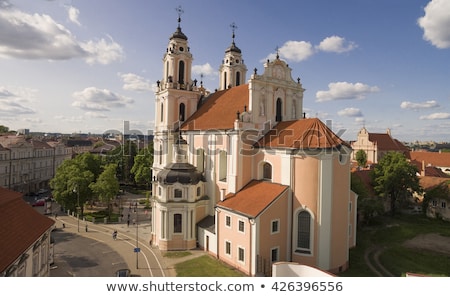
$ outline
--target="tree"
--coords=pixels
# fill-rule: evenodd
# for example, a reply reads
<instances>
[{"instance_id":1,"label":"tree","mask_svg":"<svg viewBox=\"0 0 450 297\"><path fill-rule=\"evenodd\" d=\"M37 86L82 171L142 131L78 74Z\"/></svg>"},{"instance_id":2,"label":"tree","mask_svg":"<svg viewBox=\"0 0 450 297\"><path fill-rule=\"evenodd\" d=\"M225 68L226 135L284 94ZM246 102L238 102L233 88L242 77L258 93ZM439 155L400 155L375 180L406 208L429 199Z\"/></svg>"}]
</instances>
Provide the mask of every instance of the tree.
<instances>
[{"instance_id":1,"label":"tree","mask_svg":"<svg viewBox=\"0 0 450 297\"><path fill-rule=\"evenodd\" d=\"M130 172L134 175L134 179L136 183L140 184L144 184L148 187L151 182L152 171L153 157L153 147L149 145L149 147L140 151L139 154L135 156L134 161L133 167L132 167Z\"/></svg>"},{"instance_id":2,"label":"tree","mask_svg":"<svg viewBox=\"0 0 450 297\"><path fill-rule=\"evenodd\" d=\"M418 168L410 163L402 153L396 152L390 152L383 156L379 163L375 167L372 174L372 184L373 182L375 192L382 197L390 200L390 208L391 214L395 214L396 210L396 204L410 196L415 192L422 193L422 189L419 183L419 178L417 174Z\"/></svg>"},{"instance_id":3,"label":"tree","mask_svg":"<svg viewBox=\"0 0 450 297\"><path fill-rule=\"evenodd\" d=\"M384 208L382 202L378 199L373 197L370 191L359 176L354 171L351 175L351 190L358 195L358 212L361 216L360 217L361 221L367 223L365 224L370 224L372 220L375 216L384 213Z\"/></svg>"},{"instance_id":4,"label":"tree","mask_svg":"<svg viewBox=\"0 0 450 297\"><path fill-rule=\"evenodd\" d=\"M116 164L109 164L104 167L103 172L99 176L95 183L93 183L89 186L102 202L105 202L108 206L108 218L111 214L111 200L116 197L118 193L120 188L119 183L116 178L116 174L117 166Z\"/></svg>"},{"instance_id":5,"label":"tree","mask_svg":"<svg viewBox=\"0 0 450 297\"><path fill-rule=\"evenodd\" d=\"M450 201L450 194L449 183L447 182L443 182L438 185L428 190L427 190L422 203L422 211L425 215L429 206L430 201L435 200L439 201L440 200L445 200Z\"/></svg>"},{"instance_id":6,"label":"tree","mask_svg":"<svg viewBox=\"0 0 450 297\"><path fill-rule=\"evenodd\" d=\"M0 126L0 133L8 133L9 132L9 128L5 126L1 125Z\"/></svg>"},{"instance_id":7,"label":"tree","mask_svg":"<svg viewBox=\"0 0 450 297\"><path fill-rule=\"evenodd\" d=\"M50 185L54 197L59 204L68 209L74 211L77 207L81 207L81 214L83 214L83 206L87 200L91 197L91 191L88 185L94 181L94 173L84 169L79 159L69 159L71 160L66 160L58 167L54 178L50 180Z\"/></svg>"},{"instance_id":8,"label":"tree","mask_svg":"<svg viewBox=\"0 0 450 297\"><path fill-rule=\"evenodd\" d=\"M359 167L366 167L367 163L367 155L365 151L363 150L358 150L356 153L355 158L357 162Z\"/></svg>"},{"instance_id":9,"label":"tree","mask_svg":"<svg viewBox=\"0 0 450 297\"><path fill-rule=\"evenodd\" d=\"M137 147L135 143L128 140L122 145L114 149L108 153L107 158L107 163L112 163L117 164L117 178L121 181L127 183L134 180L131 173L131 168L133 168L134 158L137 154Z\"/></svg>"}]
</instances>

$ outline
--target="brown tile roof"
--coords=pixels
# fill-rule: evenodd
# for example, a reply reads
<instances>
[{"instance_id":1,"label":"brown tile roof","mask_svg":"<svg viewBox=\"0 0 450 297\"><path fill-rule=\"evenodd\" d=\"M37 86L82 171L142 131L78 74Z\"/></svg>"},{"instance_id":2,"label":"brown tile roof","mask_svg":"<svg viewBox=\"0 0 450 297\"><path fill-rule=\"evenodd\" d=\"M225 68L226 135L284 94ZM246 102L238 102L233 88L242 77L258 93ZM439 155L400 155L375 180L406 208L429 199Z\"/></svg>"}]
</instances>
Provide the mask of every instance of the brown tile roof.
<instances>
[{"instance_id":1,"label":"brown tile roof","mask_svg":"<svg viewBox=\"0 0 450 297\"><path fill-rule=\"evenodd\" d=\"M344 141L331 131L326 125L316 118L310 118L308 119L303 119L290 121L280 122L262 138L258 141L257 146L260 147L283 148L305 149L307 148L311 149L338 148L343 145L348 146L350 145Z\"/></svg>"},{"instance_id":2,"label":"brown tile roof","mask_svg":"<svg viewBox=\"0 0 450 297\"><path fill-rule=\"evenodd\" d=\"M0 271L3 271L11 264L39 238L46 231L53 226L54 222L52 219L40 214L29 205L22 199L22 194L17 192L0 187L0 234L1 238L0 243Z\"/></svg>"},{"instance_id":3,"label":"brown tile roof","mask_svg":"<svg viewBox=\"0 0 450 297\"><path fill-rule=\"evenodd\" d=\"M376 143L377 147L378 150L387 151L401 151L405 152L409 151L409 149L399 141L396 139L392 138L389 134L385 133L369 133L369 141Z\"/></svg>"},{"instance_id":4,"label":"brown tile roof","mask_svg":"<svg viewBox=\"0 0 450 297\"><path fill-rule=\"evenodd\" d=\"M217 206L223 208L254 218L256 217L265 209L289 187L282 185L269 182L270 181L253 180L237 193L227 195L225 200L218 203Z\"/></svg>"},{"instance_id":5,"label":"brown tile roof","mask_svg":"<svg viewBox=\"0 0 450 297\"><path fill-rule=\"evenodd\" d=\"M249 105L249 95L248 84L246 84L225 90L216 92L210 95L195 113L182 125L181 130L205 130L216 129L221 130L232 129L234 126L234 122L237 117L237 112L243 113L244 107Z\"/></svg>"},{"instance_id":6,"label":"brown tile roof","mask_svg":"<svg viewBox=\"0 0 450 297\"><path fill-rule=\"evenodd\" d=\"M442 183L446 183L450 185L450 178L433 177L429 176L420 176L419 179L419 183L421 187L425 190L427 190L439 185Z\"/></svg>"},{"instance_id":7,"label":"brown tile roof","mask_svg":"<svg viewBox=\"0 0 450 297\"><path fill-rule=\"evenodd\" d=\"M429 152L417 151L412 151L408 153L411 160L412 161L416 161L420 163L424 160L425 166L449 167L450 167L450 153Z\"/></svg>"}]
</instances>

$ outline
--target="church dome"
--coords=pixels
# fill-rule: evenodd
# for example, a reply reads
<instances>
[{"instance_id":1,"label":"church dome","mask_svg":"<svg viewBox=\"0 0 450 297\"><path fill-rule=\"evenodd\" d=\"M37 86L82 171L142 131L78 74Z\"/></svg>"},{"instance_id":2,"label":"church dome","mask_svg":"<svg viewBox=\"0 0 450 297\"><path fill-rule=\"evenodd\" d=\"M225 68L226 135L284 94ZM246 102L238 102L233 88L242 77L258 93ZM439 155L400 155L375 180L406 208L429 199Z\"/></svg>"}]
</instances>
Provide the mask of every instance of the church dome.
<instances>
[{"instance_id":1,"label":"church dome","mask_svg":"<svg viewBox=\"0 0 450 297\"><path fill-rule=\"evenodd\" d=\"M205 181L202 173L197 170L196 167L188 163L171 163L165 167L162 171L158 173L157 178L158 182L162 184L173 184L177 182L183 184L197 184L201 181Z\"/></svg>"},{"instance_id":2,"label":"church dome","mask_svg":"<svg viewBox=\"0 0 450 297\"><path fill-rule=\"evenodd\" d=\"M241 50L236 46L234 42L232 42L231 46L227 48L225 52L228 53L228 52L232 52L241 53Z\"/></svg>"},{"instance_id":3,"label":"church dome","mask_svg":"<svg viewBox=\"0 0 450 297\"><path fill-rule=\"evenodd\" d=\"M171 40L175 38L186 40L188 40L187 36L181 31L181 27L178 26L177 29L172 35L170 39Z\"/></svg>"}]
</instances>

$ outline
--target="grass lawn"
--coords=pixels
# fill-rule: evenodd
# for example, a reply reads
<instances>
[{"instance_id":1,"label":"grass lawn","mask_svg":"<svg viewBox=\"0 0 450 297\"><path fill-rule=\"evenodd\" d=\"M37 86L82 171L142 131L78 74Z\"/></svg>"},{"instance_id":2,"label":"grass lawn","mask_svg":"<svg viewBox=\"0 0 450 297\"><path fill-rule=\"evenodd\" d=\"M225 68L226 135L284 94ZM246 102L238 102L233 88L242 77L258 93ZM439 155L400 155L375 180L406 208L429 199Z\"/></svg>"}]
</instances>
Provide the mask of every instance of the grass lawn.
<instances>
[{"instance_id":1,"label":"grass lawn","mask_svg":"<svg viewBox=\"0 0 450 297\"><path fill-rule=\"evenodd\" d=\"M396 276L404 276L407 272L438 276L450 276L450 255L418 248L413 248L404 246L404 242L417 236L423 234L438 234L446 237L450 237L450 222L432 219L419 215L406 215L404 214L393 217L387 216L379 217L375 225L360 227L357 234L357 246L350 251L350 258L349 269L338 276L377 276L369 268L365 262L364 257L365 251L369 248L375 246L383 248L383 252L379 256L380 263L390 272ZM369 258L373 259L373 254Z\"/></svg>"},{"instance_id":2,"label":"grass lawn","mask_svg":"<svg viewBox=\"0 0 450 297\"><path fill-rule=\"evenodd\" d=\"M240 272L224 264L208 255L204 255L199 257L176 264L175 266L177 277L240 277L245 276Z\"/></svg>"}]
</instances>

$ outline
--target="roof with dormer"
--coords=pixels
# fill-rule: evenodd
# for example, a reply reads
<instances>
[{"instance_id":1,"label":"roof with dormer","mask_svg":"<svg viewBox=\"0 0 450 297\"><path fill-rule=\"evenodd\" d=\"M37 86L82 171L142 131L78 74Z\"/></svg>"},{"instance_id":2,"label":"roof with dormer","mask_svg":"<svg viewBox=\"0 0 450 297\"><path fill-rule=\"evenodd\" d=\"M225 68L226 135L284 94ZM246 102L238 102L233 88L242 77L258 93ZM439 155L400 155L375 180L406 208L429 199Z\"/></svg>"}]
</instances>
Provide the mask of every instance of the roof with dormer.
<instances>
[{"instance_id":1,"label":"roof with dormer","mask_svg":"<svg viewBox=\"0 0 450 297\"><path fill-rule=\"evenodd\" d=\"M202 130L200 131L211 130L224 130L233 129L235 120L236 120L238 110L241 114L249 103L249 95L248 84L244 84L239 86L213 93L207 97L195 113L181 126L181 130L185 131Z\"/></svg>"},{"instance_id":2,"label":"roof with dormer","mask_svg":"<svg viewBox=\"0 0 450 297\"><path fill-rule=\"evenodd\" d=\"M5 270L10 265L28 249L48 230L55 224L53 220L39 213L22 199L22 194L5 188L0 187L0 235L1 233L0 248L1 253L0 260L0 272Z\"/></svg>"},{"instance_id":3,"label":"roof with dormer","mask_svg":"<svg viewBox=\"0 0 450 297\"><path fill-rule=\"evenodd\" d=\"M309 119L304 119L280 122L257 142L256 147L300 149L338 149L343 146L350 147L350 145L337 136L333 131L317 118L307 118Z\"/></svg>"}]
</instances>

